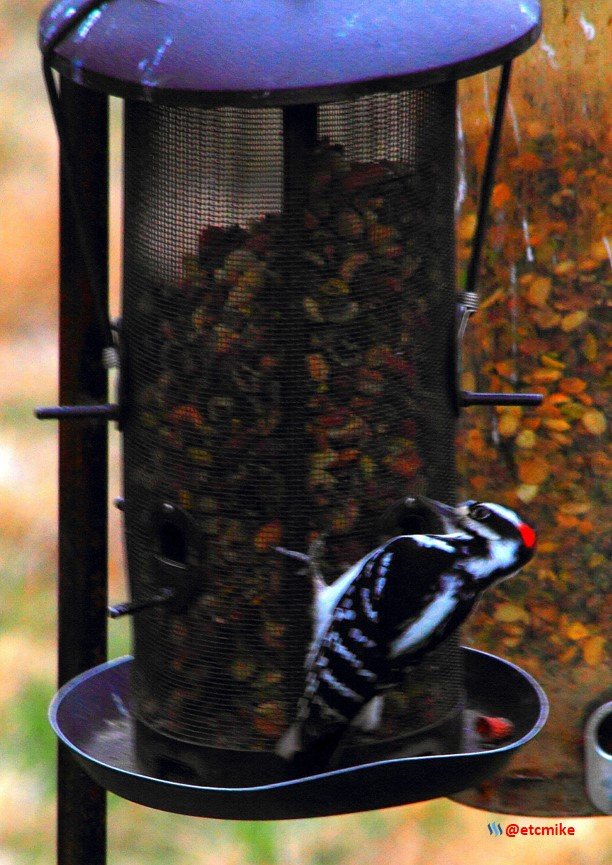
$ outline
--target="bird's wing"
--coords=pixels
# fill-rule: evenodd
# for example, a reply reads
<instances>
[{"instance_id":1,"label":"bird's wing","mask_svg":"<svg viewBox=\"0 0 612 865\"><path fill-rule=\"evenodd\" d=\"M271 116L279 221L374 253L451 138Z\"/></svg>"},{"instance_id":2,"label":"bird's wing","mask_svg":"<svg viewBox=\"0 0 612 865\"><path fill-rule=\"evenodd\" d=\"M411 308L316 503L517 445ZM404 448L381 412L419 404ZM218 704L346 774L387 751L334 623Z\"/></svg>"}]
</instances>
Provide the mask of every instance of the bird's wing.
<instances>
[{"instance_id":1,"label":"bird's wing","mask_svg":"<svg viewBox=\"0 0 612 865\"><path fill-rule=\"evenodd\" d=\"M371 561L383 548L379 547L366 555L360 560L354 564L329 586L318 587L314 607L314 627L313 640L305 663L306 669L310 667L314 661L321 641L331 622L336 607L351 585L358 579L367 563Z\"/></svg>"},{"instance_id":2,"label":"bird's wing","mask_svg":"<svg viewBox=\"0 0 612 865\"><path fill-rule=\"evenodd\" d=\"M387 647L387 658L395 664L416 661L441 641L464 615L470 593L464 568L465 538L459 535L412 535L395 539L388 544L386 580L381 605L381 627Z\"/></svg>"},{"instance_id":3,"label":"bird's wing","mask_svg":"<svg viewBox=\"0 0 612 865\"><path fill-rule=\"evenodd\" d=\"M456 574L448 573L441 576L439 582L439 589L423 606L416 610L396 627L393 638L388 643L388 659L394 663L403 658L406 662L410 659L416 661L426 652L436 647L454 628L464 616L466 609L466 600L463 595L464 579Z\"/></svg>"},{"instance_id":4,"label":"bird's wing","mask_svg":"<svg viewBox=\"0 0 612 865\"><path fill-rule=\"evenodd\" d=\"M438 590L440 580L444 574L451 574L462 557L463 540L455 536L423 535L394 537L384 548L384 554L379 556L374 566L374 582L376 593L381 599L381 620L385 630L390 633L409 616L416 615L431 601Z\"/></svg>"}]
</instances>

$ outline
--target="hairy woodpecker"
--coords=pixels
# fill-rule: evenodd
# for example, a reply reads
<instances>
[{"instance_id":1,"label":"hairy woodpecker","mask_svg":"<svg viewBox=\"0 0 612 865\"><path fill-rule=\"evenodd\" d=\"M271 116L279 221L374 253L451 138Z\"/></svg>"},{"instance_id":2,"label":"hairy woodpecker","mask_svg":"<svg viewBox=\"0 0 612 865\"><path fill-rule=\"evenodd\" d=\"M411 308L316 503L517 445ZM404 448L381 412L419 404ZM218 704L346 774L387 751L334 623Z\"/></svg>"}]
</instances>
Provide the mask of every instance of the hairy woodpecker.
<instances>
[{"instance_id":1,"label":"hairy woodpecker","mask_svg":"<svg viewBox=\"0 0 612 865\"><path fill-rule=\"evenodd\" d=\"M329 586L315 573L314 635L306 660L306 686L298 706L296 720L279 741L276 752L292 763L296 773L323 771L333 757L349 727L373 731L380 721L384 691L401 683L407 670L448 637L467 617L484 589L516 573L533 556L537 535L514 511L489 502L468 501L454 507L423 497L405 499L407 510L423 509L431 513L443 531L439 533L397 535L361 559ZM277 549L306 562L308 555Z\"/></svg>"}]
</instances>

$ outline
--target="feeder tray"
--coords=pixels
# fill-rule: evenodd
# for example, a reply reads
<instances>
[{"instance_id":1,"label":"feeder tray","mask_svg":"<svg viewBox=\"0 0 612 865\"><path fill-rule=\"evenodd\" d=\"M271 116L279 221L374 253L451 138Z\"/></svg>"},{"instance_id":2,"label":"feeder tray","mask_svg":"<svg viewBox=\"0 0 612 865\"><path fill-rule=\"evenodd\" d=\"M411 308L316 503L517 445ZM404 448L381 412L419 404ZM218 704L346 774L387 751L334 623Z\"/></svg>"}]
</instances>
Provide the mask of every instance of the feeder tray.
<instances>
[{"instance_id":1,"label":"feeder tray","mask_svg":"<svg viewBox=\"0 0 612 865\"><path fill-rule=\"evenodd\" d=\"M149 807L194 816L246 820L291 819L326 816L396 806L454 794L501 770L513 754L539 732L548 715L548 702L542 689L530 675L510 662L477 650L462 647L467 695L462 749L459 753L415 757L397 756L282 782L244 787L210 786L175 782L159 774L146 774L137 756L136 723L131 712L130 671L133 662L129 655L98 666L71 680L58 692L50 707L50 720L58 736L74 754L88 774L104 788L124 798ZM483 746L471 729L475 714L504 716L514 724L513 739L499 747ZM263 764L271 757L261 752Z\"/></svg>"}]
</instances>

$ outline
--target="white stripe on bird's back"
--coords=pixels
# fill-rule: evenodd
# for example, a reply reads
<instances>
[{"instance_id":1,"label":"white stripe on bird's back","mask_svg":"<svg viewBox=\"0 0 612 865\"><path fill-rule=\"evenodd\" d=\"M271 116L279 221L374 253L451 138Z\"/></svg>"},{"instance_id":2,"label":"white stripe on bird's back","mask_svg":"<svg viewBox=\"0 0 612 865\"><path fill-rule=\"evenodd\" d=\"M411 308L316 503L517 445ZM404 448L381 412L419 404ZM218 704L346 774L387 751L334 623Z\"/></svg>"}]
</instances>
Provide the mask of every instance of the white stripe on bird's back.
<instances>
[{"instance_id":1,"label":"white stripe on bird's back","mask_svg":"<svg viewBox=\"0 0 612 865\"><path fill-rule=\"evenodd\" d=\"M406 652L415 649L423 643L433 634L436 629L457 606L457 596L456 591L463 582L459 579L447 579L445 583L443 590L435 596L434 600L427 605L417 614L417 618L394 640L389 644L389 658L393 659Z\"/></svg>"}]
</instances>

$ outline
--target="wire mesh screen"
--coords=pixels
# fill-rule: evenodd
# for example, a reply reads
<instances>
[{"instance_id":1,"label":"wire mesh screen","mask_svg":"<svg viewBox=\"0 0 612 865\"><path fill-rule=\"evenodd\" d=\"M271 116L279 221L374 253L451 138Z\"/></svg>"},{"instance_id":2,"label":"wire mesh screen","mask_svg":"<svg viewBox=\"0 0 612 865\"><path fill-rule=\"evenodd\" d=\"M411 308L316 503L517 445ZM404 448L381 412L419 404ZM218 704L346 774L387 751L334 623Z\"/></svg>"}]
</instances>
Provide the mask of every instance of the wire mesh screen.
<instances>
[{"instance_id":1,"label":"wire mesh screen","mask_svg":"<svg viewBox=\"0 0 612 865\"><path fill-rule=\"evenodd\" d=\"M184 109L133 101L126 104L124 310L127 415L124 430L126 547L133 598L151 597L167 587L180 589L171 603L139 613L134 620L134 689L137 715L148 727L189 743L248 750L270 750L293 719L304 684L304 661L312 633L312 586L302 568L273 550L278 545L304 552L316 548L319 565L330 582L381 541L381 514L398 498L421 492L447 502L454 499L454 425L450 379L454 296L455 85L449 84L397 94L379 94L348 102L273 109ZM380 739L429 728L457 712L462 693L457 639L451 639L408 675L403 690L387 695Z\"/></svg>"}]
</instances>

